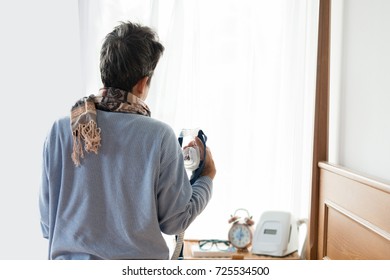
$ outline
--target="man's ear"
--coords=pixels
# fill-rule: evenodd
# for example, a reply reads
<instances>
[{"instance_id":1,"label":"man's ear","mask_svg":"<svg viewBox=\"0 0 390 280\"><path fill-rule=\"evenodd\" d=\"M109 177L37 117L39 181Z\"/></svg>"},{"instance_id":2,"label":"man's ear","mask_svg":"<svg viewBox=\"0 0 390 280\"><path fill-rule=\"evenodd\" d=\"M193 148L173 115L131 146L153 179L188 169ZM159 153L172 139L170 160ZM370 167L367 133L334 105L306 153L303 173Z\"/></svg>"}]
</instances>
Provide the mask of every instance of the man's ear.
<instances>
[{"instance_id":1,"label":"man's ear","mask_svg":"<svg viewBox=\"0 0 390 280\"><path fill-rule=\"evenodd\" d=\"M137 82L137 83L133 88L132 94L133 92L133 94L142 96L147 90L149 77L147 76L145 76Z\"/></svg>"}]
</instances>

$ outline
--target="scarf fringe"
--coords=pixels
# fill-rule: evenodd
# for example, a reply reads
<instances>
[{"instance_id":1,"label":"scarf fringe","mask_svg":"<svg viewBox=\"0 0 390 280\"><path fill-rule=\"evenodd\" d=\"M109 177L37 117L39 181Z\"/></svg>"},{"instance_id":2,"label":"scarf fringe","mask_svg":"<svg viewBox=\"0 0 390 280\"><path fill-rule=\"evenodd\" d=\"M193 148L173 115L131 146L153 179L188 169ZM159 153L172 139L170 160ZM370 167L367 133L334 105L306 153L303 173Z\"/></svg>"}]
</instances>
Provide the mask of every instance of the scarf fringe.
<instances>
[{"instance_id":1,"label":"scarf fringe","mask_svg":"<svg viewBox=\"0 0 390 280\"><path fill-rule=\"evenodd\" d=\"M139 114L151 117L150 110L143 100L134 95L130 92L110 87L101 89L98 96L91 95L88 97L83 97L71 108L70 125L73 135L73 148L71 157L76 167L81 164L81 159L84 158L84 151L98 153L98 150L101 145L100 142L101 141L100 130L97 126L96 120L97 108L104 111L113 112L117 112Z\"/></svg>"},{"instance_id":2,"label":"scarf fringe","mask_svg":"<svg viewBox=\"0 0 390 280\"><path fill-rule=\"evenodd\" d=\"M82 141L84 141L84 148L86 152L93 152L98 155L98 150L101 144L100 128L98 128L95 121L91 120L86 124L78 124L77 128L73 132L73 146L72 159L75 165L78 166L80 165L80 157L84 159L84 155Z\"/></svg>"}]
</instances>

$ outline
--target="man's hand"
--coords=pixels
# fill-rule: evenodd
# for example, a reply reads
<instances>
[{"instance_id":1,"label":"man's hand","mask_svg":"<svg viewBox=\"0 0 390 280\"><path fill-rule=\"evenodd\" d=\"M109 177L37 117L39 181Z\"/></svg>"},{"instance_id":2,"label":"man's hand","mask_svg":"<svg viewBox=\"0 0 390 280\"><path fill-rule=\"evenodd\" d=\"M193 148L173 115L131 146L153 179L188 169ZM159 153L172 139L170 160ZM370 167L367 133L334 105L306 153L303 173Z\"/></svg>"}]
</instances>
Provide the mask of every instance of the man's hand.
<instances>
[{"instance_id":1,"label":"man's hand","mask_svg":"<svg viewBox=\"0 0 390 280\"><path fill-rule=\"evenodd\" d=\"M209 148L210 147L206 147L206 159L203 171L202 170L201 176L207 176L211 178L213 180L216 174L216 169L215 164L213 159L212 154ZM204 160L204 146L199 137L197 137L195 138L196 144L199 148L201 157L199 158L202 160Z\"/></svg>"},{"instance_id":2,"label":"man's hand","mask_svg":"<svg viewBox=\"0 0 390 280\"><path fill-rule=\"evenodd\" d=\"M216 169L215 164L210 150L207 146L206 149L206 160L204 168L201 174L201 176L207 176L211 178L213 180L216 174Z\"/></svg>"},{"instance_id":3,"label":"man's hand","mask_svg":"<svg viewBox=\"0 0 390 280\"><path fill-rule=\"evenodd\" d=\"M216 174L216 169L215 164L210 150L207 146L206 149L206 159L203 171L202 170L201 176L207 176L211 178L213 180ZM197 146L199 148L200 156L200 161L204 160L204 146L202 142L199 137L195 137L195 141L192 141L185 146L184 148Z\"/></svg>"}]
</instances>

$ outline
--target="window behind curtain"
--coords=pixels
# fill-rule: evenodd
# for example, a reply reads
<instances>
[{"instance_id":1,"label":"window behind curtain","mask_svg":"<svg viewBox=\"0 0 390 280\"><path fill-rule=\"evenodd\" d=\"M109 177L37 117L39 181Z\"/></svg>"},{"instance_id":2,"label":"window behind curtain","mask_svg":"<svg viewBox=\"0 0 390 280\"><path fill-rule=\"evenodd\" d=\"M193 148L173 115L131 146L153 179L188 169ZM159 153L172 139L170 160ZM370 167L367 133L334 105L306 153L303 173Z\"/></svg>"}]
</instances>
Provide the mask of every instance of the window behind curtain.
<instances>
[{"instance_id":1,"label":"window behind curtain","mask_svg":"<svg viewBox=\"0 0 390 280\"><path fill-rule=\"evenodd\" d=\"M166 50L155 72L147 102L152 111L152 117L168 122L178 134L182 128L202 128L208 137L208 145L212 151L217 169L212 200L206 209L186 232L186 238L227 238L229 216L238 208L247 208L257 223L262 212L268 210L289 210L300 219L308 216L309 208L313 123L317 37L318 1L298 0L261 1L257 0L152 0L112 1L104 0L96 1L80 0L80 25L84 75L86 95L96 92L101 85L99 71L99 51L103 38L120 21L132 21L151 26L157 31Z\"/></svg>"}]
</instances>

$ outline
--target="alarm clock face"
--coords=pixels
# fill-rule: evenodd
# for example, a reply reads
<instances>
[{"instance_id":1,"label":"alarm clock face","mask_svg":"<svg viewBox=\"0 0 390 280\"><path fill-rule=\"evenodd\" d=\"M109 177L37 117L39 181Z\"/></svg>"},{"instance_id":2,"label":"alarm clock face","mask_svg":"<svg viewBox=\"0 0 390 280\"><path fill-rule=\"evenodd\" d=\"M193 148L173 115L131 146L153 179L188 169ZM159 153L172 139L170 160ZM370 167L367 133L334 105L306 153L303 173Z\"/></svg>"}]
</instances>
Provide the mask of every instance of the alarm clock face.
<instances>
[{"instance_id":1,"label":"alarm clock face","mask_svg":"<svg viewBox=\"0 0 390 280\"><path fill-rule=\"evenodd\" d=\"M241 249L243 249L247 247L251 244L252 240L252 232L248 225L244 224L236 223L230 229L228 234L229 240L234 247Z\"/></svg>"}]
</instances>

